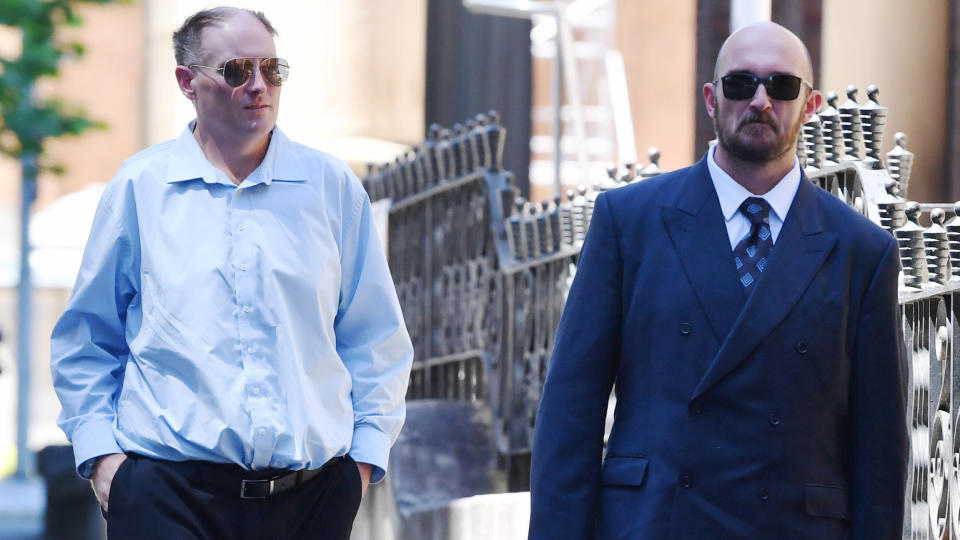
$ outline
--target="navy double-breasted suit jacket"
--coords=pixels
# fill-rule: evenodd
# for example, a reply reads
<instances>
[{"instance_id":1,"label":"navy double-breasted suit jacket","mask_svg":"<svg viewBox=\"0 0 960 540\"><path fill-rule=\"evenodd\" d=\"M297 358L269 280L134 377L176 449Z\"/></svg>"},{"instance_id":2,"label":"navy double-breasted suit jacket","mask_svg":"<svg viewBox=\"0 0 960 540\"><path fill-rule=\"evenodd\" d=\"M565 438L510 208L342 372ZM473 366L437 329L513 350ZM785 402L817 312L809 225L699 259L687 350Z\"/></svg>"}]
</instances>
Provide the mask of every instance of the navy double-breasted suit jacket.
<instances>
[{"instance_id":1,"label":"navy double-breasted suit jacket","mask_svg":"<svg viewBox=\"0 0 960 540\"><path fill-rule=\"evenodd\" d=\"M876 540L901 537L908 446L906 430L904 350L897 303L899 256L893 237L803 178L773 249L768 268L748 300L739 282L721 210L704 159L695 166L600 194L559 328L535 428L531 483L531 539L825 539L848 538ZM609 393L614 385L617 399L613 428L606 449L602 440Z\"/></svg>"}]
</instances>

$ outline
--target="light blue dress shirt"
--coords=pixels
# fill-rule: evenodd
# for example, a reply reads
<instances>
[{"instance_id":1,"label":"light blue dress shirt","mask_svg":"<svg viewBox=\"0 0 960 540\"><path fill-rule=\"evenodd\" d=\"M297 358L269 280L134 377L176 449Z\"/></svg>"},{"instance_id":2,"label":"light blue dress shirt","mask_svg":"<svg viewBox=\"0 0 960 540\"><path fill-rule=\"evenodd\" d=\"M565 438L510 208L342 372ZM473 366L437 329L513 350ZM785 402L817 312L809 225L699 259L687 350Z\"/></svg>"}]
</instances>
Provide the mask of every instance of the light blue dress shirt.
<instances>
[{"instance_id":1,"label":"light blue dress shirt","mask_svg":"<svg viewBox=\"0 0 960 540\"><path fill-rule=\"evenodd\" d=\"M767 215L774 245L800 184L801 176L799 161L795 158L793 167L771 190L762 195L755 195L737 182L718 166L714 158L715 144L708 152L707 165L714 186L717 193L722 212L725 220L732 251L751 230L750 220L738 210L744 200L750 197L761 197L771 206L771 212Z\"/></svg>"},{"instance_id":2,"label":"light blue dress shirt","mask_svg":"<svg viewBox=\"0 0 960 540\"><path fill-rule=\"evenodd\" d=\"M106 188L98 209L73 294L53 333L51 346L53 382L63 407L58 423L73 444L79 473L88 477L93 458L109 453L132 452L169 461L196 460L233 463L249 468L317 468L333 457L349 453L356 461L374 464L373 482L385 475L389 450L403 423L405 394L413 353L387 264L375 230L370 203L359 181L341 160L292 142L276 127L263 162L239 186L209 163L192 134L192 122L179 138L151 147L127 160Z\"/></svg>"}]
</instances>

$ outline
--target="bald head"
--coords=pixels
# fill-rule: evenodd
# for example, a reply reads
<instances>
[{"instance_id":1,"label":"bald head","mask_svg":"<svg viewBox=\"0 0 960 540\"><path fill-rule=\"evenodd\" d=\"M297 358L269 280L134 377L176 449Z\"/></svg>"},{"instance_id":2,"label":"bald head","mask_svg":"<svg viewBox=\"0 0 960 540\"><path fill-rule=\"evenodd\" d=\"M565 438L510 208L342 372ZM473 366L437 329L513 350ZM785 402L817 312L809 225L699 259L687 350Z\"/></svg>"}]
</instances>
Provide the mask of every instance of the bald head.
<instances>
[{"instance_id":1,"label":"bald head","mask_svg":"<svg viewBox=\"0 0 960 540\"><path fill-rule=\"evenodd\" d=\"M715 66L714 80L733 71L747 71L761 75L776 72L783 72L799 76L813 84L813 71L812 62L807 48L797 36L781 25L767 21L762 21L740 28L726 39L719 52Z\"/></svg>"},{"instance_id":2,"label":"bald head","mask_svg":"<svg viewBox=\"0 0 960 540\"><path fill-rule=\"evenodd\" d=\"M719 52L715 68L715 79L703 85L704 102L708 113L713 120L718 142L714 155L717 164L753 193L762 194L773 188L794 165L797 159L794 151L802 124L810 119L820 107L821 93L812 87L813 71L808 51L798 37L784 27L771 22L760 22L742 28L727 38ZM795 79L786 86L777 82L790 79L770 77L774 75L786 75L804 79L808 84L793 86ZM715 81L733 73L741 75L721 84Z\"/></svg>"}]
</instances>

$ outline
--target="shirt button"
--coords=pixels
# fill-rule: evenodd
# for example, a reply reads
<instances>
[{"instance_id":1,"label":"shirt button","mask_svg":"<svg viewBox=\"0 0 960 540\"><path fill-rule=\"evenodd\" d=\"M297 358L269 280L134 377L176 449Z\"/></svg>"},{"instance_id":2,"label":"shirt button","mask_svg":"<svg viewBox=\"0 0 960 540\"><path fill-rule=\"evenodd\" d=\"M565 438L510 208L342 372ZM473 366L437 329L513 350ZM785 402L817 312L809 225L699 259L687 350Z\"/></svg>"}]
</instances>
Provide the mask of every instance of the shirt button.
<instances>
[{"instance_id":1,"label":"shirt button","mask_svg":"<svg viewBox=\"0 0 960 540\"><path fill-rule=\"evenodd\" d=\"M266 429L264 428L260 428L258 432L259 432L259 435L264 436L266 435Z\"/></svg>"},{"instance_id":2,"label":"shirt button","mask_svg":"<svg viewBox=\"0 0 960 540\"><path fill-rule=\"evenodd\" d=\"M240 267L241 271L245 271L248 269L247 264L244 263L240 265Z\"/></svg>"},{"instance_id":3,"label":"shirt button","mask_svg":"<svg viewBox=\"0 0 960 540\"><path fill-rule=\"evenodd\" d=\"M247 305L242 306L242 310L244 313L248 313L251 311L251 307Z\"/></svg>"},{"instance_id":4,"label":"shirt button","mask_svg":"<svg viewBox=\"0 0 960 540\"><path fill-rule=\"evenodd\" d=\"M689 475L684 474L680 476L680 483L683 488L691 488L693 484L692 480Z\"/></svg>"},{"instance_id":5,"label":"shirt button","mask_svg":"<svg viewBox=\"0 0 960 540\"><path fill-rule=\"evenodd\" d=\"M255 387L252 389L252 393L257 396L259 396L261 392L260 388L259 387Z\"/></svg>"},{"instance_id":6,"label":"shirt button","mask_svg":"<svg viewBox=\"0 0 960 540\"><path fill-rule=\"evenodd\" d=\"M761 500L766 501L769 499L769 493L767 489L765 488L760 488L758 491L758 496Z\"/></svg>"},{"instance_id":7,"label":"shirt button","mask_svg":"<svg viewBox=\"0 0 960 540\"><path fill-rule=\"evenodd\" d=\"M805 342L803 341L799 341L796 345L796 350L799 354L804 355L808 352L808 348Z\"/></svg>"},{"instance_id":8,"label":"shirt button","mask_svg":"<svg viewBox=\"0 0 960 540\"><path fill-rule=\"evenodd\" d=\"M685 336L686 336L690 335L692 331L692 327L690 323L688 322L683 322L680 326L680 333Z\"/></svg>"},{"instance_id":9,"label":"shirt button","mask_svg":"<svg viewBox=\"0 0 960 540\"><path fill-rule=\"evenodd\" d=\"M249 354L253 354L255 350L255 348L253 347L249 347L248 346L247 351Z\"/></svg>"},{"instance_id":10,"label":"shirt button","mask_svg":"<svg viewBox=\"0 0 960 540\"><path fill-rule=\"evenodd\" d=\"M770 413L769 417L768 418L769 422L772 426L776 426L780 424L781 420L779 416L775 413Z\"/></svg>"},{"instance_id":11,"label":"shirt button","mask_svg":"<svg viewBox=\"0 0 960 540\"><path fill-rule=\"evenodd\" d=\"M243 224L238 225L238 231L244 231L245 229L245 225Z\"/></svg>"}]
</instances>

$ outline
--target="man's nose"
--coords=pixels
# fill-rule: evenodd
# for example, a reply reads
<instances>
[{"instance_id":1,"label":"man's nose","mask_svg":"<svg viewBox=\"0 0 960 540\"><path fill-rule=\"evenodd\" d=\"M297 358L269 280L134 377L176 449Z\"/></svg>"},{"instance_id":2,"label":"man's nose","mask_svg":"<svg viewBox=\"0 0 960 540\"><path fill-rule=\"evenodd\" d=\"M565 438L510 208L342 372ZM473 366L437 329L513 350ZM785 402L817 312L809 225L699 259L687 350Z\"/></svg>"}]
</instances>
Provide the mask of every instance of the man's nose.
<instances>
[{"instance_id":1,"label":"man's nose","mask_svg":"<svg viewBox=\"0 0 960 540\"><path fill-rule=\"evenodd\" d=\"M749 107L759 110L766 110L773 107L772 106L771 100L767 94L765 86L761 82L757 88L749 103Z\"/></svg>"},{"instance_id":2,"label":"man's nose","mask_svg":"<svg viewBox=\"0 0 960 540\"><path fill-rule=\"evenodd\" d=\"M256 65L250 78L247 82L247 92L258 93L266 90L267 81L260 68L259 61Z\"/></svg>"}]
</instances>

